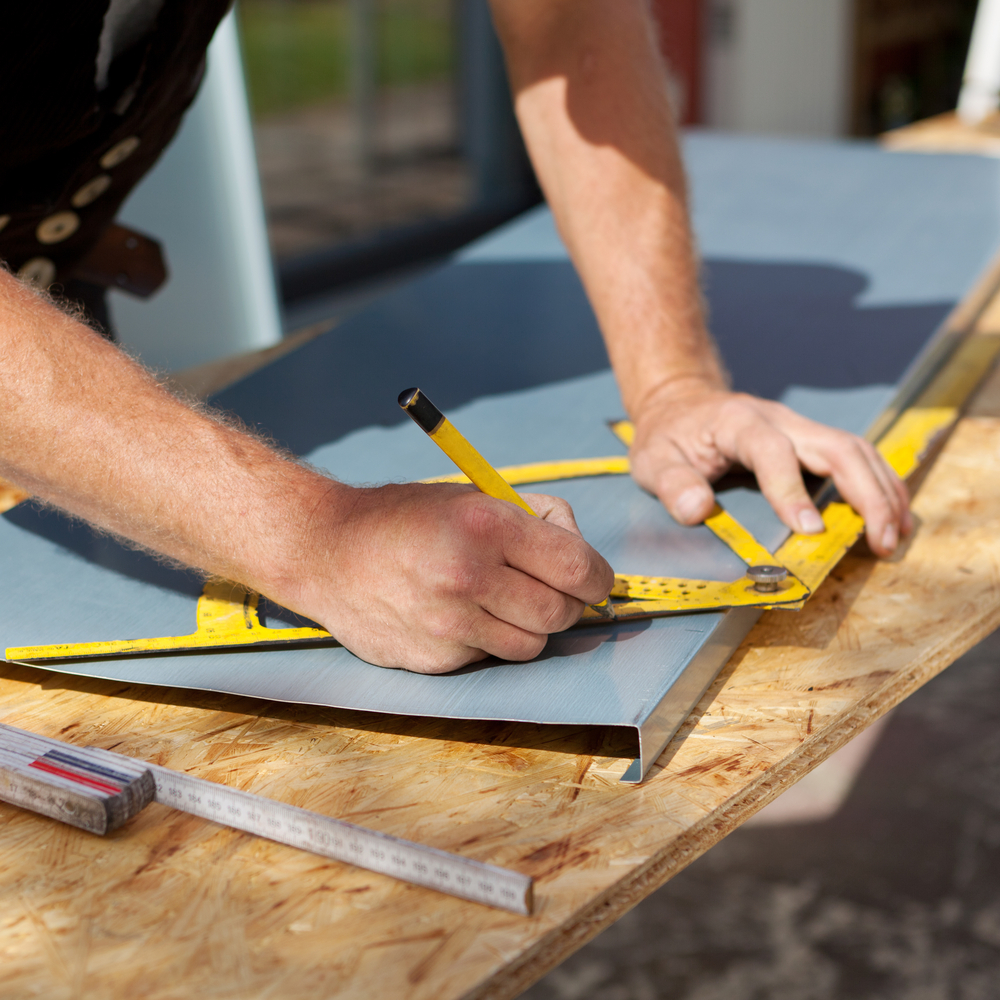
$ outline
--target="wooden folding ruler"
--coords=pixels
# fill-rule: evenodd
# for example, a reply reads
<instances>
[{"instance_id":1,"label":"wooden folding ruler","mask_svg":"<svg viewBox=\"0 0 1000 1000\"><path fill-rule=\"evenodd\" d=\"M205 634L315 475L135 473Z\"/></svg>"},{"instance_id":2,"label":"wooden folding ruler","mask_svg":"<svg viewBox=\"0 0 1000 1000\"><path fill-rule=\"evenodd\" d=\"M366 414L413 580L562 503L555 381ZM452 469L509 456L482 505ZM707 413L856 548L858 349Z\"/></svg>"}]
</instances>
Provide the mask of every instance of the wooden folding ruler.
<instances>
[{"instance_id":1,"label":"wooden folding ruler","mask_svg":"<svg viewBox=\"0 0 1000 1000\"><path fill-rule=\"evenodd\" d=\"M799 609L864 531L863 519L828 487L820 492L819 503L826 530L816 535L794 534L772 554L719 505L704 523L747 564L747 574L733 582L616 574L612 595L614 619L622 620L741 607ZM26 663L218 648L328 644L337 641L328 631L316 628L268 628L261 623L257 611L259 596L236 583L209 581L197 603L195 630L188 635L7 648L5 659ZM889 413L878 425L876 447L899 476L907 479L958 420L964 404L990 369L1000 351L1000 336L966 334L956 341L954 335L941 361L935 363L905 406ZM510 466L497 470L514 486L592 476L629 474L630 464L625 455ZM628 421L619 421L611 427L624 443L631 444L634 429ZM469 482L462 474L432 478L423 482ZM588 608L580 622L608 622Z\"/></svg>"}]
</instances>

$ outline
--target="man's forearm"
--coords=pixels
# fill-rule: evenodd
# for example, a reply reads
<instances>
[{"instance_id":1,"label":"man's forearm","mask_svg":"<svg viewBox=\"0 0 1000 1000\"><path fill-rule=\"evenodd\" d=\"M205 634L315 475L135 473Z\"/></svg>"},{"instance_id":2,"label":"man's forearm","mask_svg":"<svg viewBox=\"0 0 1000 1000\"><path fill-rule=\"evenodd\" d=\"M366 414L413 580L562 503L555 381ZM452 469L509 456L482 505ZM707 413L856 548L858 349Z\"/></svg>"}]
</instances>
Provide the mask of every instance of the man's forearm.
<instances>
[{"instance_id":1,"label":"man's forearm","mask_svg":"<svg viewBox=\"0 0 1000 1000\"><path fill-rule=\"evenodd\" d=\"M88 521L204 571L234 579L272 594L289 595L294 588L295 555L311 513L329 491L345 488L286 459L259 441L181 403L126 355L8 275L0 274L0 430L0 474L34 495Z\"/></svg>"},{"instance_id":2,"label":"man's forearm","mask_svg":"<svg viewBox=\"0 0 1000 1000\"><path fill-rule=\"evenodd\" d=\"M365 489L340 484L292 461L251 436L180 402L120 351L7 274L0 271L0 476L87 521L204 571L245 584L329 629L345 646L373 663L433 672L452 669L489 655L521 660L537 656L550 633L570 626L586 604L605 599L613 581L613 570L580 536L567 505L553 498L531 497L538 518L467 486L407 484Z\"/></svg>"},{"instance_id":3,"label":"man's forearm","mask_svg":"<svg viewBox=\"0 0 1000 1000\"><path fill-rule=\"evenodd\" d=\"M540 182L600 322L628 411L634 414L648 394L663 385L692 378L721 388L725 380L705 325L698 283L697 265L687 213L685 180L667 95L665 71L654 41L645 0L550 0L544 3L525 3L521 0L492 0L495 19L505 47L518 118Z\"/></svg>"},{"instance_id":4,"label":"man's forearm","mask_svg":"<svg viewBox=\"0 0 1000 1000\"><path fill-rule=\"evenodd\" d=\"M889 553L910 524L905 489L871 445L849 434L803 419L780 404L726 391L728 383L705 325L682 168L663 66L646 0L490 0L504 45L519 121L540 182L598 318L627 411L637 426L630 453L634 478L661 498L675 518L690 525L707 517L716 502L710 484L736 461L754 471L764 494L787 525L799 531L823 531L823 523L804 487L800 466L833 479L840 491L867 519L869 542L877 553Z\"/></svg>"}]
</instances>

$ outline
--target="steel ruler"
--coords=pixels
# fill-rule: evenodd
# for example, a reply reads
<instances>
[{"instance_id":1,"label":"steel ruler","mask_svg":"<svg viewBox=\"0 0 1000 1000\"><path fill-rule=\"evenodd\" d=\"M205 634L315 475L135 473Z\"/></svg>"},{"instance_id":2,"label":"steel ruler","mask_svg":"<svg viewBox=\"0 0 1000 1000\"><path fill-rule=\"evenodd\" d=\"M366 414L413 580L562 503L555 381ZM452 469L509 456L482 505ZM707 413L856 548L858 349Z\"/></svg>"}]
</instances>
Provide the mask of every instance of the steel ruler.
<instances>
[{"instance_id":1,"label":"steel ruler","mask_svg":"<svg viewBox=\"0 0 1000 1000\"><path fill-rule=\"evenodd\" d=\"M458 897L529 916L532 910L533 880L529 876L393 836L103 749L80 747L0 723L0 799L99 835L117 828L154 801L222 825Z\"/></svg>"}]
</instances>

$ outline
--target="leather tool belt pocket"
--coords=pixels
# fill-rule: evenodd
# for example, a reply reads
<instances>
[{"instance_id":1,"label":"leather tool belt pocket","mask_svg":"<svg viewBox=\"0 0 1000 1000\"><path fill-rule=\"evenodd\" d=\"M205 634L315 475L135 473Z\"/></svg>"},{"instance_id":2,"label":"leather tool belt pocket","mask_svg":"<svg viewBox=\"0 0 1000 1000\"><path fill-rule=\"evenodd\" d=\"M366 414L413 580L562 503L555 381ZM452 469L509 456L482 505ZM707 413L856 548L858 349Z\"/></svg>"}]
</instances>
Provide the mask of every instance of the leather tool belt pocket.
<instances>
[{"instance_id":1,"label":"leather tool belt pocket","mask_svg":"<svg viewBox=\"0 0 1000 1000\"><path fill-rule=\"evenodd\" d=\"M114 287L140 298L147 298L163 285L169 275L161 244L151 237L113 222L105 230L96 244L72 268L69 277L104 287Z\"/></svg>"}]
</instances>

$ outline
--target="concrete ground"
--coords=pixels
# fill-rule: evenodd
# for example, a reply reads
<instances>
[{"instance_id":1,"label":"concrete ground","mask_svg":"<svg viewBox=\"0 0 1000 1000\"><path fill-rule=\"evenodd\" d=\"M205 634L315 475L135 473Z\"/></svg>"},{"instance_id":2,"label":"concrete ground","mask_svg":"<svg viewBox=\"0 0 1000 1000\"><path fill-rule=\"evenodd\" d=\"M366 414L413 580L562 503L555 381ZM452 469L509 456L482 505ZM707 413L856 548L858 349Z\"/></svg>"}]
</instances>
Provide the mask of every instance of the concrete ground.
<instances>
[{"instance_id":1,"label":"concrete ground","mask_svg":"<svg viewBox=\"0 0 1000 1000\"><path fill-rule=\"evenodd\" d=\"M851 744L747 825L735 832L528 991L523 1000L986 1000L1000 997L1000 631L975 648L896 709L866 745Z\"/></svg>"}]
</instances>

